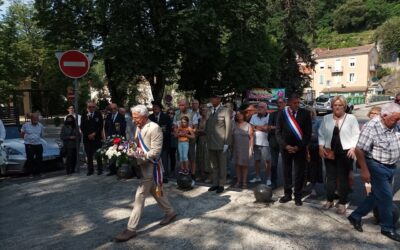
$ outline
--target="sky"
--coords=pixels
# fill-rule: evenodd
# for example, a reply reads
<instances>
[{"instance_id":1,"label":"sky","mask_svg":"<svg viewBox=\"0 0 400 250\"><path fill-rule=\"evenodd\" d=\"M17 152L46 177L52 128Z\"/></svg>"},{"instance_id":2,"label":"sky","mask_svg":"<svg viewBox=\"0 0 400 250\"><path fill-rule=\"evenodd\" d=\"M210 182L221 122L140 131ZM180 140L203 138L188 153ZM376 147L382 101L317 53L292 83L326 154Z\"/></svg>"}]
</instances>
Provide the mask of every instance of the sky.
<instances>
[{"instance_id":1,"label":"sky","mask_svg":"<svg viewBox=\"0 0 400 250\"><path fill-rule=\"evenodd\" d=\"M2 19L2 15L6 14L6 12L8 8L13 1L14 0L1 0L3 1L3 5L0 6L0 19ZM21 0L21 2L26 3L33 2L33 0Z\"/></svg>"}]
</instances>

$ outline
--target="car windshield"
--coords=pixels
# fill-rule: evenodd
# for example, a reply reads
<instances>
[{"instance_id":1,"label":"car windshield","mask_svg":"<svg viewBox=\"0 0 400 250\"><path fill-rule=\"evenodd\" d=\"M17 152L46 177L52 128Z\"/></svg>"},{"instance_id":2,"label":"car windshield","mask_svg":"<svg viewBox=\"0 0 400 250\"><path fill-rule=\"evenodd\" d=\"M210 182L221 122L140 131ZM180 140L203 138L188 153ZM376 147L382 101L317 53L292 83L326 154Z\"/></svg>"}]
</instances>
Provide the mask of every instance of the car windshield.
<instances>
[{"instance_id":1,"label":"car windshield","mask_svg":"<svg viewBox=\"0 0 400 250\"><path fill-rule=\"evenodd\" d=\"M4 139L13 139L20 138L20 133L18 127L19 126L7 126L5 127L6 131L6 138Z\"/></svg>"},{"instance_id":2,"label":"car windshield","mask_svg":"<svg viewBox=\"0 0 400 250\"><path fill-rule=\"evenodd\" d=\"M329 99L329 97L322 96L315 99L317 100L315 101L320 102L327 102Z\"/></svg>"}]
</instances>

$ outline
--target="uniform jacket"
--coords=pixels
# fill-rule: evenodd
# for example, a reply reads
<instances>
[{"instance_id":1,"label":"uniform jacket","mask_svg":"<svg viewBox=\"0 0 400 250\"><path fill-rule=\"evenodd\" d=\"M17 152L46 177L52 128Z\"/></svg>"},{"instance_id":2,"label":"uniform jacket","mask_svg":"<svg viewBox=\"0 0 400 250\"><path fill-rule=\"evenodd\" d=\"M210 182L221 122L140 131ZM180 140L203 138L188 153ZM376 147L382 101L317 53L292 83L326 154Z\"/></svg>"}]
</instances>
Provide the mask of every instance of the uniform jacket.
<instances>
[{"instance_id":1,"label":"uniform jacket","mask_svg":"<svg viewBox=\"0 0 400 250\"><path fill-rule=\"evenodd\" d=\"M295 118L301 129L303 133L303 140L301 141L297 139L291 130L288 123L285 119L284 114L283 115L284 110L279 111L277 118L276 138L282 150L288 145L293 146L297 146L301 148L305 148L309 143L311 138L312 130L312 120L309 111L305 110L306 109L299 108L297 112L296 118Z\"/></svg>"},{"instance_id":2,"label":"uniform jacket","mask_svg":"<svg viewBox=\"0 0 400 250\"><path fill-rule=\"evenodd\" d=\"M168 149L170 144L170 136L171 132L172 124L170 117L166 114L162 112L160 112L159 117L159 121L157 122L156 116L153 114L150 115L149 118L152 121L156 123L162 128L163 134L163 147L164 149Z\"/></svg>"},{"instance_id":3,"label":"uniform jacket","mask_svg":"<svg viewBox=\"0 0 400 250\"><path fill-rule=\"evenodd\" d=\"M88 135L94 132L96 133L95 140L95 141L99 142L101 141L101 137L103 126L103 119L101 113L98 111L94 111L93 117L89 117L87 112L86 112L82 115L81 122L81 129L83 136L83 142L89 142Z\"/></svg>"},{"instance_id":4,"label":"uniform jacket","mask_svg":"<svg viewBox=\"0 0 400 250\"><path fill-rule=\"evenodd\" d=\"M126 122L125 117L124 117L119 113L118 112L114 120L112 118L112 113L111 113L109 114L108 114L105 120L105 125L104 130L105 128L105 133L106 137L114 135L118 135L123 136L125 137L126 131ZM117 132L116 124L118 123L119 125L119 129Z\"/></svg>"},{"instance_id":5,"label":"uniform jacket","mask_svg":"<svg viewBox=\"0 0 400 250\"><path fill-rule=\"evenodd\" d=\"M213 150L223 150L224 145L230 145L232 138L232 122L231 117L230 110L222 106L213 114L211 108L210 111L209 117L207 121L206 126L207 141L208 149Z\"/></svg>"}]
</instances>

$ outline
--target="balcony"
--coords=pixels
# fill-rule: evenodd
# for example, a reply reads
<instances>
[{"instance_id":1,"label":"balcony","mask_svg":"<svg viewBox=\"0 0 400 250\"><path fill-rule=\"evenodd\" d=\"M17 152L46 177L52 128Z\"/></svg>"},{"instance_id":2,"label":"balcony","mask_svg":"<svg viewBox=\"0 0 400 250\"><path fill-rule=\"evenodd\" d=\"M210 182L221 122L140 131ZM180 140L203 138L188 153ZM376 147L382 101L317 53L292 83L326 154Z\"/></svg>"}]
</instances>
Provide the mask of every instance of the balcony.
<instances>
[{"instance_id":1,"label":"balcony","mask_svg":"<svg viewBox=\"0 0 400 250\"><path fill-rule=\"evenodd\" d=\"M331 68L331 72L334 73L343 73L343 67L339 66Z\"/></svg>"}]
</instances>

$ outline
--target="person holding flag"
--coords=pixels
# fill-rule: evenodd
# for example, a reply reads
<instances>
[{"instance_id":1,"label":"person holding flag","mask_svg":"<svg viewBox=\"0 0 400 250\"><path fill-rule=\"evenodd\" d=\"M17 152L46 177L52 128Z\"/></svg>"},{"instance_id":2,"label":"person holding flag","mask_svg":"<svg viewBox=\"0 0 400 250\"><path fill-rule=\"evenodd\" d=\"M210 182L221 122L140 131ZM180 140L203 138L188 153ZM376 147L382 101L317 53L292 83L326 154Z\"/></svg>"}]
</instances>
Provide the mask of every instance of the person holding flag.
<instances>
[{"instance_id":1,"label":"person holding flag","mask_svg":"<svg viewBox=\"0 0 400 250\"><path fill-rule=\"evenodd\" d=\"M161 127L148 119L149 113L145 105L137 105L131 109L132 115L132 119L137 126L135 138L134 138L137 144L137 148L134 154L136 158L141 171L141 179L140 184L136 192L135 199L132 212L126 229L115 237L115 241L119 242L123 242L135 237L137 228L144 206L146 196L151 193L159 205L164 210L165 215L160 224L162 226L169 224L177 215L174 209L171 205L163 189L162 164L160 158L163 142L163 133Z\"/></svg>"},{"instance_id":2,"label":"person holding flag","mask_svg":"<svg viewBox=\"0 0 400 250\"><path fill-rule=\"evenodd\" d=\"M277 114L276 137L282 154L283 164L284 186L284 196L280 198L279 202L284 203L289 202L292 198L292 167L294 162L295 173L294 190L295 206L302 206L302 192L305 174L307 147L310 141L312 132L312 120L310 114L307 110L300 108L300 98L296 95L292 95L288 101L288 106Z\"/></svg>"}]
</instances>

